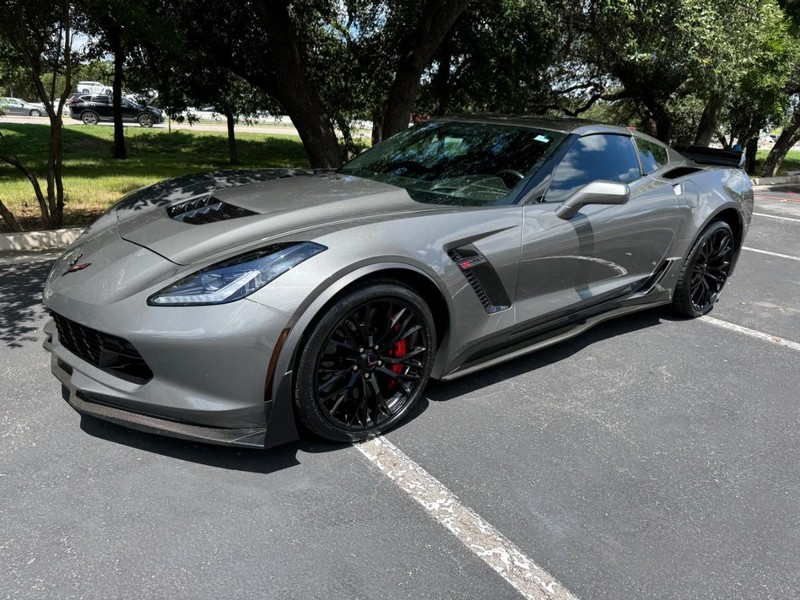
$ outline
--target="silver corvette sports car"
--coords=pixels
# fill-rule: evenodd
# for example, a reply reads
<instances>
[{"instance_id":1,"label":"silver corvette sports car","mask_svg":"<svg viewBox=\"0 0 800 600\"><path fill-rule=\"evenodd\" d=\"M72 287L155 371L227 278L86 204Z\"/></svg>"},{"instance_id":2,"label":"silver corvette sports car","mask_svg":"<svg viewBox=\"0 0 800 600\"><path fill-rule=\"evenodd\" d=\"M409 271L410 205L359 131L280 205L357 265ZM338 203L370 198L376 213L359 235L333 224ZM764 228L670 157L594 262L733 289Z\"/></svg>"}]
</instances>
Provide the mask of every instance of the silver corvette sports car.
<instances>
[{"instance_id":1,"label":"silver corvette sports car","mask_svg":"<svg viewBox=\"0 0 800 600\"><path fill-rule=\"evenodd\" d=\"M568 338L605 319L668 303L685 316L700 316L711 310L734 267L752 216L753 196L750 180L740 169L698 164L648 136L617 127L558 118L464 118L432 121L402 133L365 152L338 171L282 170L227 172L169 180L132 193L91 226L55 264L45 286L44 301L53 318L44 330L54 373L63 384L64 397L77 412L145 431L223 445L268 447L296 439L300 425L330 440L349 441L370 437L400 423L423 393L429 377L450 380Z\"/></svg>"}]
</instances>

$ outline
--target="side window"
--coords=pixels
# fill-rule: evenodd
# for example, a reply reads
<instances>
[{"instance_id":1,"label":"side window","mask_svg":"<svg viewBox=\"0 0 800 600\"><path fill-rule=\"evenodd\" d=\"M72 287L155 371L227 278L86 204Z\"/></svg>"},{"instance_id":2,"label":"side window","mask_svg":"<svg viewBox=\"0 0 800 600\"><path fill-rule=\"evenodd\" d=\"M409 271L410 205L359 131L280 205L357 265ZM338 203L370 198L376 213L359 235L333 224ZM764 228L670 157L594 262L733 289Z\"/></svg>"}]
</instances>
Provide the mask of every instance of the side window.
<instances>
[{"instance_id":1,"label":"side window","mask_svg":"<svg viewBox=\"0 0 800 600\"><path fill-rule=\"evenodd\" d=\"M635 138L635 144L637 146L643 169L645 174L650 174L656 171L668 163L668 151L664 146L641 138Z\"/></svg>"},{"instance_id":2,"label":"side window","mask_svg":"<svg viewBox=\"0 0 800 600\"><path fill-rule=\"evenodd\" d=\"M546 202L562 202L580 188L594 180L606 180L626 183L638 179L641 175L637 154L630 137L622 135L604 134L584 136L576 141L553 172L552 179L545 197Z\"/></svg>"},{"instance_id":3,"label":"side window","mask_svg":"<svg viewBox=\"0 0 800 600\"><path fill-rule=\"evenodd\" d=\"M95 96L91 96L91 102L97 103L100 104L109 104L108 100L109 100L107 96L99 95L93 95Z\"/></svg>"}]
</instances>

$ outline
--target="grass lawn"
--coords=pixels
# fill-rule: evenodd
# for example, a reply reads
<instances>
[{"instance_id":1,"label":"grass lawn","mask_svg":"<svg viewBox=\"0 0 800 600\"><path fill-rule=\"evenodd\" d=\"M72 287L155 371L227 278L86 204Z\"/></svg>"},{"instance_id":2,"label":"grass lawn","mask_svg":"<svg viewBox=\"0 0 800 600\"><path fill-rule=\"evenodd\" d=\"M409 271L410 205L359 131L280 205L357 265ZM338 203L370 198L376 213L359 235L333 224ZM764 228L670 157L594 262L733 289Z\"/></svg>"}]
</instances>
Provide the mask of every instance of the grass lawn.
<instances>
[{"instance_id":1,"label":"grass lawn","mask_svg":"<svg viewBox=\"0 0 800 600\"><path fill-rule=\"evenodd\" d=\"M800 171L800 150L790 150L779 168L779 175L792 171ZM756 166L755 170L756 174L760 173L763 164L769 153L768 149L763 150L758 150L756 158Z\"/></svg>"},{"instance_id":2,"label":"grass lawn","mask_svg":"<svg viewBox=\"0 0 800 600\"><path fill-rule=\"evenodd\" d=\"M64 127L64 174L66 226L86 225L126 193L157 181L184 174L234 168L297 167L309 166L299 138L295 136L237 132L237 146L240 164L233 168L228 162L227 139L224 131L215 132L188 130L147 129L134 126L125 129L128 160L111 159L113 127L71 124ZM0 123L0 132L5 140L0 140L1 152L15 155L41 178L40 183L45 190L44 167L46 160L49 124ZM0 163L0 199L21 221L26 230L40 227L38 206L30 183L14 167ZM8 230L0 218L0 232Z\"/></svg>"}]
</instances>

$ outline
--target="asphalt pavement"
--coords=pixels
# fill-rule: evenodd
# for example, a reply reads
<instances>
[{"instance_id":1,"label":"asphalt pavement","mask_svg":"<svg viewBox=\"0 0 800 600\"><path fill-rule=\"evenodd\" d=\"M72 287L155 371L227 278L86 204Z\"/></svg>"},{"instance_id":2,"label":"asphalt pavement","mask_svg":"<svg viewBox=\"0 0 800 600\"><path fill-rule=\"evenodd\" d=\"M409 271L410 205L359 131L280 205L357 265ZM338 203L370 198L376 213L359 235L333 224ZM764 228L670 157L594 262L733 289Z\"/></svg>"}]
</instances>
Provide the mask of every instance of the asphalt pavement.
<instances>
[{"instance_id":1,"label":"asphalt pavement","mask_svg":"<svg viewBox=\"0 0 800 600\"><path fill-rule=\"evenodd\" d=\"M608 322L577 338L529 356L450 383L434 383L412 419L385 436L400 457L394 472L363 448L308 439L266 452L217 448L147 435L77 415L64 401L41 344L44 316L39 294L54 254L6 254L0 263L0 598L53 598L482 599L573 597L584 599L797 599L800 593L800 186L759 190L753 224L735 274L709 318L685 321L659 309ZM496 536L482 546L451 521L454 502ZM441 498L423 501L398 473L424 468ZM506 575L517 567L532 585L515 589Z\"/></svg>"}]
</instances>

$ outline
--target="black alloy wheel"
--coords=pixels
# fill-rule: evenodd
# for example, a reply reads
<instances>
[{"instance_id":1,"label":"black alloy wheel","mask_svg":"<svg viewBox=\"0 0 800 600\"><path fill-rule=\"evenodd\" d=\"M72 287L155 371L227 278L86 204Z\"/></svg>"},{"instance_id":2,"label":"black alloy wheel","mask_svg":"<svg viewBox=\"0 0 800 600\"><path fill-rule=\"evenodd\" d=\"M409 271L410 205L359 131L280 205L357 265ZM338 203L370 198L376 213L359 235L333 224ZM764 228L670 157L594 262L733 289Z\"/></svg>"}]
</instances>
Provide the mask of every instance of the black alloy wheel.
<instances>
[{"instance_id":1,"label":"black alloy wheel","mask_svg":"<svg viewBox=\"0 0 800 600\"><path fill-rule=\"evenodd\" d=\"M735 242L732 230L728 224L722 221L715 221L705 230L695 244L681 272L675 292L674 305L679 312L691 317L701 316L711 311L732 271L735 252Z\"/></svg>"},{"instance_id":2,"label":"black alloy wheel","mask_svg":"<svg viewBox=\"0 0 800 600\"><path fill-rule=\"evenodd\" d=\"M339 301L313 326L299 363L295 396L302 422L317 435L336 441L354 441L375 436L395 425L405 417L422 394L429 377L435 352L436 337L432 315L423 300L407 287L392 283L379 283L355 290Z\"/></svg>"}]
</instances>

